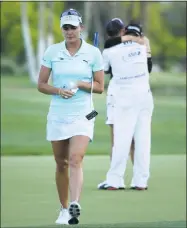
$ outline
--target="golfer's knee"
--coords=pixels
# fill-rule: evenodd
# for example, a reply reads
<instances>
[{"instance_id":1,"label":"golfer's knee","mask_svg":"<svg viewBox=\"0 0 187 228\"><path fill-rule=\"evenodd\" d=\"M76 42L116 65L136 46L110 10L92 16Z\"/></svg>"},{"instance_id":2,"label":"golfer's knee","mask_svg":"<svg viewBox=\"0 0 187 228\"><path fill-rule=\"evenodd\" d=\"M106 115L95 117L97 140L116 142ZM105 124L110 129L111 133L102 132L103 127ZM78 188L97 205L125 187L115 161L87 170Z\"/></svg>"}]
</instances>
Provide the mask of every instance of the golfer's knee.
<instances>
[{"instance_id":1,"label":"golfer's knee","mask_svg":"<svg viewBox=\"0 0 187 228\"><path fill-rule=\"evenodd\" d=\"M63 172L67 170L69 165L68 162L68 160L66 159L56 159L56 170L59 172Z\"/></svg>"},{"instance_id":2,"label":"golfer's knee","mask_svg":"<svg viewBox=\"0 0 187 228\"><path fill-rule=\"evenodd\" d=\"M82 164L83 156L75 154L71 154L73 155L70 155L69 159L69 163L70 167L74 168L78 168L82 166Z\"/></svg>"}]
</instances>

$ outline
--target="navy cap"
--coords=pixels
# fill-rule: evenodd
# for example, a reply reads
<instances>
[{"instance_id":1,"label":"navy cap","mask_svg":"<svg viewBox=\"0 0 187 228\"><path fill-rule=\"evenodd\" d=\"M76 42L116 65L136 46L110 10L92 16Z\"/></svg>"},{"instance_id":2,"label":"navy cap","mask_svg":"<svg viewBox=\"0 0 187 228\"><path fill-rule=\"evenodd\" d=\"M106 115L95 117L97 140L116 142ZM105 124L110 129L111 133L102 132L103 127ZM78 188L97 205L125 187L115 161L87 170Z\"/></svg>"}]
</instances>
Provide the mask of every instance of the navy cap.
<instances>
[{"instance_id":1,"label":"navy cap","mask_svg":"<svg viewBox=\"0 0 187 228\"><path fill-rule=\"evenodd\" d=\"M108 36L114 36L118 35L121 29L125 28L125 26L123 22L120 18L113 18L111 21L110 20L106 26L106 32Z\"/></svg>"}]
</instances>

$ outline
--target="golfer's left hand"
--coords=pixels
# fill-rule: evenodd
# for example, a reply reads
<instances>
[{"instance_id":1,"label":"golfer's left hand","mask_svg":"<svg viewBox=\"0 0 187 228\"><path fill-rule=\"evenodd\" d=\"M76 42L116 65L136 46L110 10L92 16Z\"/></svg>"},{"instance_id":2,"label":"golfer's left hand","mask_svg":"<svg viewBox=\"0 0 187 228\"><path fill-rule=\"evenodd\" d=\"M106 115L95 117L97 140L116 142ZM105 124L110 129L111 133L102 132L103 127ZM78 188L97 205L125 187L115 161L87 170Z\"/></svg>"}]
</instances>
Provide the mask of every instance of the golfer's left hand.
<instances>
[{"instance_id":1,"label":"golfer's left hand","mask_svg":"<svg viewBox=\"0 0 187 228\"><path fill-rule=\"evenodd\" d=\"M70 90L64 89L60 89L59 91L59 95L63 98L67 99L72 97L74 94L75 93Z\"/></svg>"}]
</instances>

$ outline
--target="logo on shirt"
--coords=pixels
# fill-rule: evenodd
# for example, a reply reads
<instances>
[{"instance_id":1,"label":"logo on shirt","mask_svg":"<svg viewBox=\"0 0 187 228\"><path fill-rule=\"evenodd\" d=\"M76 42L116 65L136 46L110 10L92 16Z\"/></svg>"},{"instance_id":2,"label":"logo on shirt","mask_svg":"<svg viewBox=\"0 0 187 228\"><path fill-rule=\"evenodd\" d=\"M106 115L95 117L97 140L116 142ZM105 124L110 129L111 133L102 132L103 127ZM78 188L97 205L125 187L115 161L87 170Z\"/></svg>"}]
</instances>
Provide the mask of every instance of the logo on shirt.
<instances>
[{"instance_id":1,"label":"logo on shirt","mask_svg":"<svg viewBox=\"0 0 187 228\"><path fill-rule=\"evenodd\" d=\"M141 50L138 48L134 50L132 50L128 53L125 53L122 58L124 60L122 61L128 62L132 60L132 58L140 57L141 55Z\"/></svg>"},{"instance_id":2,"label":"logo on shirt","mask_svg":"<svg viewBox=\"0 0 187 228\"><path fill-rule=\"evenodd\" d=\"M59 60L64 60L63 52L61 51L59 51L57 57Z\"/></svg>"},{"instance_id":3,"label":"logo on shirt","mask_svg":"<svg viewBox=\"0 0 187 228\"><path fill-rule=\"evenodd\" d=\"M132 44L132 41L124 41L123 44L125 45Z\"/></svg>"},{"instance_id":4,"label":"logo on shirt","mask_svg":"<svg viewBox=\"0 0 187 228\"><path fill-rule=\"evenodd\" d=\"M139 49L138 51L132 52L128 54L129 59L131 57L135 57L140 55L141 53Z\"/></svg>"},{"instance_id":5,"label":"logo on shirt","mask_svg":"<svg viewBox=\"0 0 187 228\"><path fill-rule=\"evenodd\" d=\"M65 83L62 87L62 89L67 89L67 85Z\"/></svg>"}]
</instances>

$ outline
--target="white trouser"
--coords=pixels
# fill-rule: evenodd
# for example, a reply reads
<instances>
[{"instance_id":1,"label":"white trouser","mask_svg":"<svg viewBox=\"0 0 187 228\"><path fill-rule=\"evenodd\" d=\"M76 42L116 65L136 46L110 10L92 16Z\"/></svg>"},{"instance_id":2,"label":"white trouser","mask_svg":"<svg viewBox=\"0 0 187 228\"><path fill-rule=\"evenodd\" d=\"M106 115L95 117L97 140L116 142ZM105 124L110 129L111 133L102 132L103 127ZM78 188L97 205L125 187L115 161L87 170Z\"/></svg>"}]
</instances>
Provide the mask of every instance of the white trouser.
<instances>
[{"instance_id":1,"label":"white trouser","mask_svg":"<svg viewBox=\"0 0 187 228\"><path fill-rule=\"evenodd\" d=\"M133 179L130 186L146 187L149 177L150 160L151 138L151 121L153 109L153 100L151 92L143 92L145 93L130 94L126 95L121 99L117 97L115 106L114 111L114 144L113 148L112 159L109 171L108 171L106 180L108 185L115 187L120 187L123 179L126 168L127 161L129 156L130 146L134 135L135 145L134 163L133 170Z\"/></svg>"}]
</instances>

